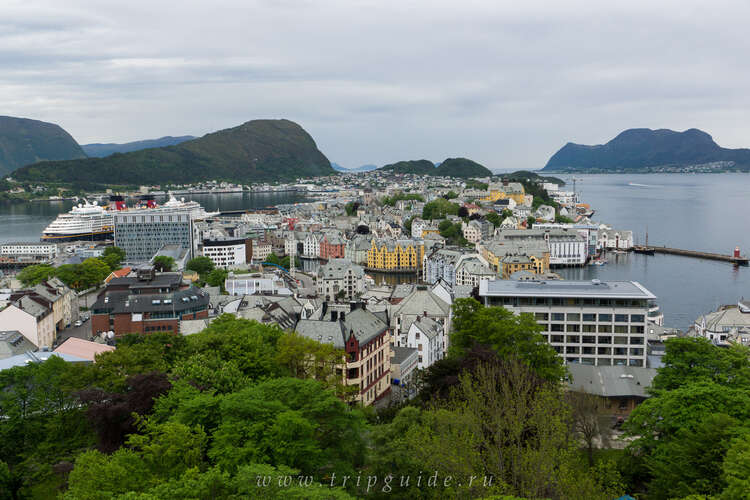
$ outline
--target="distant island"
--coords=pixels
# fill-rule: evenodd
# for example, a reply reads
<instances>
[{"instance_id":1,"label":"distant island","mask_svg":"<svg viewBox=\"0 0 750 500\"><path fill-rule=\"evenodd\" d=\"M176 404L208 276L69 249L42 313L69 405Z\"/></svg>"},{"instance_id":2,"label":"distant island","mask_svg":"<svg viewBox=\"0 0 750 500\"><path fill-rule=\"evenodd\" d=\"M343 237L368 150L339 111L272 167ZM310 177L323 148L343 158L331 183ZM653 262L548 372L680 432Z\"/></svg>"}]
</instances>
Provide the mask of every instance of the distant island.
<instances>
[{"instance_id":1,"label":"distant island","mask_svg":"<svg viewBox=\"0 0 750 500\"><path fill-rule=\"evenodd\" d=\"M167 136L156 139L142 140L119 144L117 143L93 143L80 146L88 157L105 157L115 153L124 153L137 151L150 148L170 146L176 145L189 140L195 139L194 136L186 135L177 137Z\"/></svg>"},{"instance_id":2,"label":"distant island","mask_svg":"<svg viewBox=\"0 0 750 500\"><path fill-rule=\"evenodd\" d=\"M332 162L331 165L333 169L339 172L346 173L361 173L370 171L378 169L377 165L371 164L367 164L352 168L347 168L340 165Z\"/></svg>"},{"instance_id":3,"label":"distant island","mask_svg":"<svg viewBox=\"0 0 750 500\"><path fill-rule=\"evenodd\" d=\"M328 159L318 149L312 137L299 125L291 121L283 120L254 120L235 127L208 134L200 138L187 141L174 146L147 149L100 158L92 158L64 161L49 161L21 167L13 172L13 178L20 181L83 183L99 185L183 184L214 179L248 183L286 181L299 178L336 174Z\"/></svg>"},{"instance_id":4,"label":"distant island","mask_svg":"<svg viewBox=\"0 0 750 500\"><path fill-rule=\"evenodd\" d=\"M750 171L750 149L729 149L720 147L709 134L697 129L691 129L681 132L665 129L652 130L644 128L626 130L604 145L585 145L568 143L553 155L543 169L544 171L567 172L607 173L620 172L699 172Z\"/></svg>"},{"instance_id":5,"label":"distant island","mask_svg":"<svg viewBox=\"0 0 750 500\"><path fill-rule=\"evenodd\" d=\"M47 160L65 160L85 158L86 154L70 134L58 125L50 123L31 119L5 116L0 116L0 175L6 175L19 167Z\"/></svg>"},{"instance_id":6,"label":"distant island","mask_svg":"<svg viewBox=\"0 0 750 500\"><path fill-rule=\"evenodd\" d=\"M482 177L490 177L494 174L488 169L482 165L469 159L463 158L448 158L442 162L436 167L434 163L428 160L416 160L402 161L386 165L378 169L379 171L390 172L398 174L406 174L440 176L461 178Z\"/></svg>"}]
</instances>

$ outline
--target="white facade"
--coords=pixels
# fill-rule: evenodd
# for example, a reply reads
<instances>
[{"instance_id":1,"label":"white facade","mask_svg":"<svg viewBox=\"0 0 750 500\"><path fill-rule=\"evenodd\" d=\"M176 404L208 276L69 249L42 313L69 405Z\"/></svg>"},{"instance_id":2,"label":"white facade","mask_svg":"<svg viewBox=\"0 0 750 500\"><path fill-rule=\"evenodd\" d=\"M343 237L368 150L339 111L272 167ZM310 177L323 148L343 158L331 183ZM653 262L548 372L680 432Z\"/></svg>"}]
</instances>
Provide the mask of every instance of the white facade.
<instances>
[{"instance_id":1,"label":"white facade","mask_svg":"<svg viewBox=\"0 0 750 500\"><path fill-rule=\"evenodd\" d=\"M202 254L210 259L216 267L225 269L246 264L246 245L245 241L228 243L230 242L204 242Z\"/></svg>"},{"instance_id":2,"label":"white facade","mask_svg":"<svg viewBox=\"0 0 750 500\"><path fill-rule=\"evenodd\" d=\"M584 265L588 256L587 246L587 242L581 238L576 236L572 237L560 237L550 236L548 241L550 250L550 265Z\"/></svg>"},{"instance_id":3,"label":"white facade","mask_svg":"<svg viewBox=\"0 0 750 500\"><path fill-rule=\"evenodd\" d=\"M57 245L53 243L39 242L41 243L31 242L22 242L18 243L7 243L0 245L0 255L11 257L28 256L42 257L52 259L57 255Z\"/></svg>"},{"instance_id":4,"label":"white facade","mask_svg":"<svg viewBox=\"0 0 750 500\"><path fill-rule=\"evenodd\" d=\"M269 242L262 241L258 241L253 244L253 261L258 262L265 262L272 252L272 244Z\"/></svg>"},{"instance_id":5,"label":"white facade","mask_svg":"<svg viewBox=\"0 0 750 500\"><path fill-rule=\"evenodd\" d=\"M613 365L646 366L647 348L645 332L649 302L657 299L653 294L637 282L621 281L605 282L593 281L532 281L526 282L501 280L491 281L483 280L480 284L479 294L486 306L503 306L515 313L530 313L542 327L542 335L565 362L595 365Z\"/></svg>"},{"instance_id":6,"label":"white facade","mask_svg":"<svg viewBox=\"0 0 750 500\"><path fill-rule=\"evenodd\" d=\"M599 248L604 249L631 250L633 246L633 235L632 231L607 229L601 228L598 233L598 244Z\"/></svg>"},{"instance_id":7,"label":"white facade","mask_svg":"<svg viewBox=\"0 0 750 500\"><path fill-rule=\"evenodd\" d=\"M305 237L304 244L303 257L313 258L313 257L317 258L320 254L320 242L318 237L315 234L311 233Z\"/></svg>"},{"instance_id":8,"label":"white facade","mask_svg":"<svg viewBox=\"0 0 750 500\"><path fill-rule=\"evenodd\" d=\"M421 317L415 320L411 325L406 336L406 347L417 349L418 359L418 369L425 369L444 357L444 348L445 346L443 328L441 324L429 318Z\"/></svg>"},{"instance_id":9,"label":"white facade","mask_svg":"<svg viewBox=\"0 0 750 500\"><path fill-rule=\"evenodd\" d=\"M482 236L481 231L481 227L477 224L473 223L476 221L471 221L468 224L462 221L462 232L465 239L472 243L476 243L481 241Z\"/></svg>"},{"instance_id":10,"label":"white facade","mask_svg":"<svg viewBox=\"0 0 750 500\"><path fill-rule=\"evenodd\" d=\"M22 309L12 303L0 312L0 324L4 330L16 330L39 349L45 347L51 349L53 345L56 335L56 331L53 312L48 310L46 314L41 314L37 317Z\"/></svg>"}]
</instances>

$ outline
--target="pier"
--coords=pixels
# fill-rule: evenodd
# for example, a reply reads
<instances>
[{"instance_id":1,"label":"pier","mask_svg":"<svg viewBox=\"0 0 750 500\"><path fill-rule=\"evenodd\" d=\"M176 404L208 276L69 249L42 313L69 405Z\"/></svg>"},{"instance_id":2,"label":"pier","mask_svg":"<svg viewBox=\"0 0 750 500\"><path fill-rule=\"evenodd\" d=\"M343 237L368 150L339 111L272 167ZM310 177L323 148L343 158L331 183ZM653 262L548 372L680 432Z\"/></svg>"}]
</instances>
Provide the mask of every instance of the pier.
<instances>
[{"instance_id":1,"label":"pier","mask_svg":"<svg viewBox=\"0 0 750 500\"><path fill-rule=\"evenodd\" d=\"M656 253L676 255L703 259L729 262L738 265L747 266L749 261L748 257L740 255L738 247L735 251L733 255L722 254L698 251L679 249L662 246L636 246L633 250L634 252L652 255Z\"/></svg>"}]
</instances>

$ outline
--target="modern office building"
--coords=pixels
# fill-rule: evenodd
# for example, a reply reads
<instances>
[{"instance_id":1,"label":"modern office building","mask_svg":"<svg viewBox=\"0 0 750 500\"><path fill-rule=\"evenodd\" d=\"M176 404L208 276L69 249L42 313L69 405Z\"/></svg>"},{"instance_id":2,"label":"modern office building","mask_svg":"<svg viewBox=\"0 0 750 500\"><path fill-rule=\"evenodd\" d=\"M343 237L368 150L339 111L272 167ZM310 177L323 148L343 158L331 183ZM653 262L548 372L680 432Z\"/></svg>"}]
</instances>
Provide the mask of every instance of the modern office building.
<instances>
[{"instance_id":1,"label":"modern office building","mask_svg":"<svg viewBox=\"0 0 750 500\"><path fill-rule=\"evenodd\" d=\"M225 269L244 265L252 261L253 257L253 243L251 239L242 239L204 240L202 244L202 254L210 259L216 267Z\"/></svg>"},{"instance_id":2,"label":"modern office building","mask_svg":"<svg viewBox=\"0 0 750 500\"><path fill-rule=\"evenodd\" d=\"M578 363L603 366L610 365L646 366L647 349L645 331L649 302L657 298L638 282L626 281L531 281L481 280L479 294L486 306L503 306L516 313L531 313L542 327L542 334L566 363Z\"/></svg>"},{"instance_id":3,"label":"modern office building","mask_svg":"<svg viewBox=\"0 0 750 500\"><path fill-rule=\"evenodd\" d=\"M122 211L114 214L115 238L115 246L122 248L126 253L126 262L147 262L165 245L179 245L184 249L189 249L192 258L193 244L193 234L191 213L187 212L176 212L163 211L152 213L142 213Z\"/></svg>"}]
</instances>

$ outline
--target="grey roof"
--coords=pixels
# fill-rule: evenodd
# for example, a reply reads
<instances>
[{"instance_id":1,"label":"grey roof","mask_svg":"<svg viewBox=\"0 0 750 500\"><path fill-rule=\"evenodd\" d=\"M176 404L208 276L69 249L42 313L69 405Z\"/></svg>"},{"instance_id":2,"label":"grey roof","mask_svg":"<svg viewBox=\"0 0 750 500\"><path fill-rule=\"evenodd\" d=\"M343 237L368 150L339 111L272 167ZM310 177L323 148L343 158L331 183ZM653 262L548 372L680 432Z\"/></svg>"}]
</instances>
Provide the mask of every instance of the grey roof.
<instances>
[{"instance_id":1,"label":"grey roof","mask_svg":"<svg viewBox=\"0 0 750 500\"><path fill-rule=\"evenodd\" d=\"M352 273L357 277L364 277L364 268L346 259L338 259L331 259L319 269L319 275L323 279L344 279L347 273L351 269Z\"/></svg>"},{"instance_id":2,"label":"grey roof","mask_svg":"<svg viewBox=\"0 0 750 500\"><path fill-rule=\"evenodd\" d=\"M209 296L201 289L194 287L165 294L152 294L132 295L127 291L117 291L109 292L100 296L92 308L96 311L107 311L111 314L155 312L178 312L197 307L209 307Z\"/></svg>"},{"instance_id":3,"label":"grey roof","mask_svg":"<svg viewBox=\"0 0 750 500\"><path fill-rule=\"evenodd\" d=\"M394 288L391 294L391 298L403 298L407 296L412 293L415 289L416 285L412 283L403 283L401 284L397 284Z\"/></svg>"},{"instance_id":4,"label":"grey roof","mask_svg":"<svg viewBox=\"0 0 750 500\"><path fill-rule=\"evenodd\" d=\"M55 352L36 352L26 351L25 353L13 356L0 360L0 371L11 368L21 366L25 366L31 363L39 363L45 361L52 356L57 356L68 362L89 363L92 361L68 354Z\"/></svg>"},{"instance_id":5,"label":"grey roof","mask_svg":"<svg viewBox=\"0 0 750 500\"><path fill-rule=\"evenodd\" d=\"M408 347L397 346L393 346L392 348L391 365L400 365L408 359L413 356L417 356L417 349Z\"/></svg>"},{"instance_id":6,"label":"grey roof","mask_svg":"<svg viewBox=\"0 0 750 500\"><path fill-rule=\"evenodd\" d=\"M643 397L648 397L646 390L651 384L657 372L656 368L635 367L618 365L612 366L597 366L574 363L567 366L573 380L569 384L570 389L606 397L630 396Z\"/></svg>"},{"instance_id":7,"label":"grey roof","mask_svg":"<svg viewBox=\"0 0 750 500\"><path fill-rule=\"evenodd\" d=\"M413 321L411 325L419 329L421 333L427 336L428 338L433 339L439 335L442 330L442 326L436 321L428 317L420 316Z\"/></svg>"},{"instance_id":8,"label":"grey roof","mask_svg":"<svg viewBox=\"0 0 750 500\"><path fill-rule=\"evenodd\" d=\"M0 359L3 359L23 353L27 351L32 351L36 350L36 346L27 339L19 332L15 330L8 331L0 331Z\"/></svg>"},{"instance_id":9,"label":"grey roof","mask_svg":"<svg viewBox=\"0 0 750 500\"><path fill-rule=\"evenodd\" d=\"M168 272L164 273L156 273L153 279L147 280L142 280L135 276L114 277L108 284L108 286L123 286L127 285L131 288L161 288L165 286L169 286L176 287L180 285L182 281L182 273L178 272Z\"/></svg>"},{"instance_id":10,"label":"grey roof","mask_svg":"<svg viewBox=\"0 0 750 500\"><path fill-rule=\"evenodd\" d=\"M346 342L352 334L362 346L388 329L387 323L371 312L363 309L356 309L344 314L346 319L337 321L325 320L301 320L297 323L296 330L299 334L311 339L326 343L330 343L341 349L345 348Z\"/></svg>"},{"instance_id":11,"label":"grey roof","mask_svg":"<svg viewBox=\"0 0 750 500\"><path fill-rule=\"evenodd\" d=\"M516 297L520 296L539 297L566 297L599 298L646 299L656 299L653 294L639 283L634 281L569 281L563 280L547 281L481 280L479 290L479 296L485 296Z\"/></svg>"}]
</instances>

